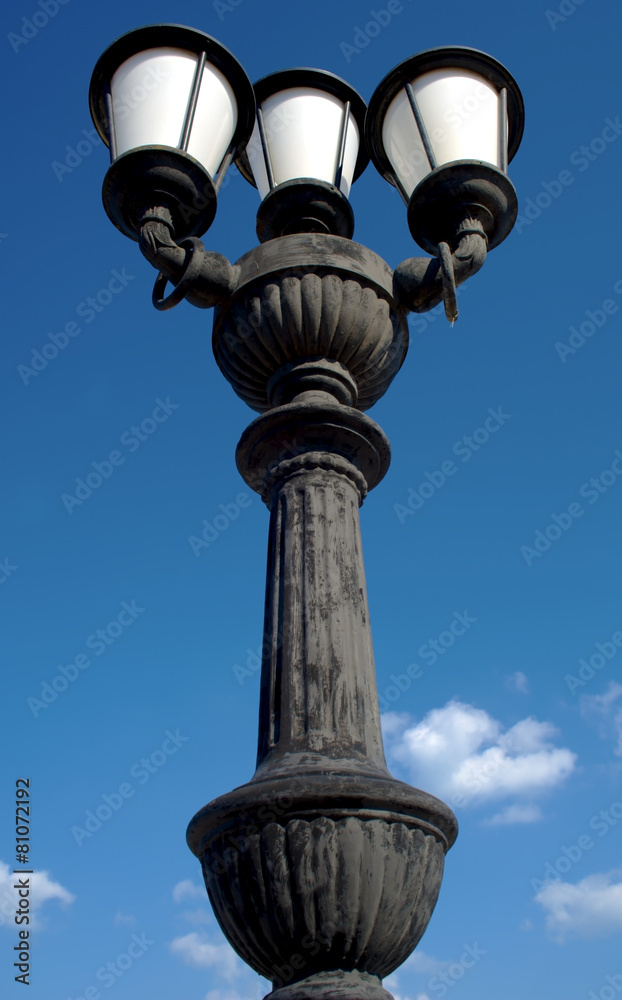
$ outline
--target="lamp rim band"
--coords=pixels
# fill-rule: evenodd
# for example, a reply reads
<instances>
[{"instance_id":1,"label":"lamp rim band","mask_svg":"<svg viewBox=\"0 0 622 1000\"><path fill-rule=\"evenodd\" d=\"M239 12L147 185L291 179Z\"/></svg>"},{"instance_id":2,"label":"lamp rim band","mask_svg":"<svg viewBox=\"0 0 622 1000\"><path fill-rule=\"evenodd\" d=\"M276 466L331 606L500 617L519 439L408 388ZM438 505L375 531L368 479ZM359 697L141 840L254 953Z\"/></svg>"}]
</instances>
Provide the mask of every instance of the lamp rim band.
<instances>
[{"instance_id":1,"label":"lamp rim band","mask_svg":"<svg viewBox=\"0 0 622 1000\"><path fill-rule=\"evenodd\" d=\"M110 146L109 133L112 126L108 118L105 95L115 73L123 63L133 56L150 49L166 48L178 49L198 55L206 53L207 61L224 75L233 90L237 107L237 121L232 140L233 147L236 151L244 147L249 140L254 125L255 107L254 91L245 70L233 54L217 40L200 30L177 24L159 23L138 28L124 34L111 43L98 60L92 74L89 91L89 106L93 121L100 136L106 145Z\"/></svg>"},{"instance_id":2,"label":"lamp rim band","mask_svg":"<svg viewBox=\"0 0 622 1000\"><path fill-rule=\"evenodd\" d=\"M310 67L294 67L289 69L277 71L262 78L254 84L255 99L258 107L267 99L281 92L298 88L303 88L322 91L341 100L344 105L350 102L350 111L357 125L359 133L359 148L353 178L353 182L362 174L369 162L370 157L365 140L365 125L367 113L367 105L362 97L347 81L329 71ZM247 181L256 186L245 151L236 162L238 168Z\"/></svg>"},{"instance_id":3,"label":"lamp rim band","mask_svg":"<svg viewBox=\"0 0 622 1000\"><path fill-rule=\"evenodd\" d=\"M428 49L406 59L391 70L376 88L369 102L366 124L366 139L372 161L382 175L388 179L395 171L387 155L382 138L382 131L385 115L390 104L407 83L429 72L443 68L463 70L475 73L490 82L499 93L505 89L507 94L507 108L509 121L507 162L511 161L521 142L524 126L524 104L521 92L514 78L504 66L490 55L480 50L464 46L451 46Z\"/></svg>"}]
</instances>

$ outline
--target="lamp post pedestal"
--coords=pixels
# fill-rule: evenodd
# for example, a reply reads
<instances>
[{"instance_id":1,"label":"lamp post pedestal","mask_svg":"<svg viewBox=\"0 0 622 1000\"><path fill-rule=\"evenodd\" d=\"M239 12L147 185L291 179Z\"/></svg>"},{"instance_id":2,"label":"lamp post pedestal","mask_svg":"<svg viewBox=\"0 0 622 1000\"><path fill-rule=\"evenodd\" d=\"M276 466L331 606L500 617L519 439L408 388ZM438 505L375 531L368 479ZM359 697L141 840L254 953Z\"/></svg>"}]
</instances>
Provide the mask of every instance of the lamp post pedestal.
<instances>
[{"instance_id":1,"label":"lamp post pedestal","mask_svg":"<svg viewBox=\"0 0 622 1000\"><path fill-rule=\"evenodd\" d=\"M438 799L391 778L384 759L360 534L359 509L366 495L383 477L389 467L389 444L381 428L351 404L360 392L382 394L399 368L406 349L403 316L389 292L388 268L366 249L332 237L297 236L290 248L265 245L244 258L239 288L215 319L215 351L222 368L239 395L287 400L259 416L244 433L237 452L238 467L249 486L261 494L271 511L269 542L257 768L252 781L204 807L189 825L188 844L201 861L210 899L225 935L244 960L275 985L272 1000L338 997L344 1000L388 1000L380 981L406 960L425 930L440 890L445 853L456 837L456 818ZM246 330L243 351L233 335L235 322L238 336ZM268 340L279 345L280 357L267 350ZM333 354L320 342L331 333ZM244 365L264 353L263 366ZM358 264L348 269L342 253Z\"/></svg>"},{"instance_id":2,"label":"lamp post pedestal","mask_svg":"<svg viewBox=\"0 0 622 1000\"><path fill-rule=\"evenodd\" d=\"M380 981L406 960L424 932L439 894L445 854L457 836L456 818L442 802L391 777L384 758L357 508L389 469L389 443L380 428L362 413L384 395L404 360L408 344L407 311L426 312L443 299L448 320L457 319L456 287L483 267L487 252L509 235L519 206L506 169L521 140L524 116L521 92L506 68L484 53L458 46L429 50L402 62L376 87L369 108L347 82L320 69L300 68L270 74L252 87L238 61L216 39L177 25L156 25L125 34L106 50L95 67L89 95L93 119L112 156L103 196L108 215L159 271L152 298L157 309L169 309L185 298L199 308L215 308L213 343L216 361L238 395L261 415L244 433L237 452L238 469L271 510L257 766L251 781L204 807L189 824L188 843L202 864L207 890L224 933L243 960L274 984L271 1000L390 1000ZM354 219L347 195L370 158L406 201L411 233L432 258L409 258L394 271L372 251L351 241ZM261 244L232 265L197 239L212 222L219 187L232 160L262 195L256 228ZM125 122L114 96L143 73L159 74L164 80ZM460 128L448 133L445 125L457 101L469 110ZM176 289L163 297L168 280Z\"/></svg>"}]
</instances>

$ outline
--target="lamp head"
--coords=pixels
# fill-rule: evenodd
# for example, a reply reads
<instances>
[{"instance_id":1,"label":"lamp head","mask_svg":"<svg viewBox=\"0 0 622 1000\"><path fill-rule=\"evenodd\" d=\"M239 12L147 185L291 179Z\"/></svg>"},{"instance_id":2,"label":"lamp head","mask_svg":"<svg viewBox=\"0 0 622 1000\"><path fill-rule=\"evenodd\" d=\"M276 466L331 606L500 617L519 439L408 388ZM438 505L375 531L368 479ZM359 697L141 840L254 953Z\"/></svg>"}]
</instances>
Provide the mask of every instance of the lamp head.
<instances>
[{"instance_id":1,"label":"lamp head","mask_svg":"<svg viewBox=\"0 0 622 1000\"><path fill-rule=\"evenodd\" d=\"M366 135L371 157L379 172L399 190L408 207L408 221L412 236L426 250L434 254L440 242L451 242L464 218L476 218L485 228L489 248L496 246L510 233L518 210L516 195L506 170L520 143L524 122L523 100L515 80L501 64L483 52L465 46L430 49L403 61L386 76L371 97L366 124Z\"/></svg>"},{"instance_id":2,"label":"lamp head","mask_svg":"<svg viewBox=\"0 0 622 1000\"><path fill-rule=\"evenodd\" d=\"M111 164L103 184L103 204L111 220L124 234L137 241L140 215L152 205L162 205L169 210L178 238L204 234L215 216L217 193L229 163L250 138L255 114L254 93L246 74L232 54L217 41L201 31L174 24L157 24L133 30L117 39L99 58L91 79L89 99L92 118L102 139L110 147Z\"/></svg>"},{"instance_id":3,"label":"lamp head","mask_svg":"<svg viewBox=\"0 0 622 1000\"><path fill-rule=\"evenodd\" d=\"M250 143L237 161L238 168L248 181L257 187L262 198L257 220L257 233L261 242L283 235L307 232L319 232L351 238L354 227L354 218L348 198L352 182L362 173L369 159L364 140L366 105L358 93L343 80L331 73L316 69L296 68L271 74L255 84L257 119Z\"/></svg>"}]
</instances>

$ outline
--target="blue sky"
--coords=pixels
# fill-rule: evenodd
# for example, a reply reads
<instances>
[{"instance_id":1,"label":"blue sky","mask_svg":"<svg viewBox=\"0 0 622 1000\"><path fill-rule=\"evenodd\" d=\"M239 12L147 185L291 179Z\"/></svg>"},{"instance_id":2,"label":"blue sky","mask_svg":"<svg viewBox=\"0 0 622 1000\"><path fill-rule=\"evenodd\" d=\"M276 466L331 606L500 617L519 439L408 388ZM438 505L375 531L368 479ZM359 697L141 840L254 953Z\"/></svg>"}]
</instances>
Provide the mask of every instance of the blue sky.
<instances>
[{"instance_id":1,"label":"blue sky","mask_svg":"<svg viewBox=\"0 0 622 1000\"><path fill-rule=\"evenodd\" d=\"M196 860L185 846L186 823L205 802L247 780L254 770L267 511L235 471L234 446L253 416L222 378L210 352L211 315L185 305L159 315L149 303L154 274L137 249L108 223L99 198L108 154L92 137L87 98L91 70L102 50L123 31L156 21L185 23L212 34L233 50L252 80L289 65L315 65L346 77L368 100L381 77L406 56L435 45L466 44L485 50L508 66L523 91L527 114L524 141L509 171L519 194L520 223L460 294L460 318L452 330L438 311L411 319L409 357L386 397L370 411L392 440L393 466L361 510L367 577L388 757L394 774L440 796L454 807L462 829L448 860L439 903L419 949L385 984L399 1000L474 1000L486 996L609 1000L622 991L622 702L620 333L622 325L620 12L610 0L552 3L393 3L391 20L357 52L354 38L386 4L239 0L226 4L9 0L2 11L5 179L0 235L4 282L1 583L5 656L0 857L0 977L7 997L23 995L14 978L14 795L16 778L30 778L34 878L31 999L258 1000L269 988L231 952L212 917ZM370 166L352 188L357 238L394 265L416 253L400 199ZM257 193L232 169L205 245L235 260L253 246ZM78 507L61 498L115 450L123 458ZM70 324L71 338L34 377L19 373ZM209 547L194 551L189 539L218 517L222 529Z\"/></svg>"}]
</instances>

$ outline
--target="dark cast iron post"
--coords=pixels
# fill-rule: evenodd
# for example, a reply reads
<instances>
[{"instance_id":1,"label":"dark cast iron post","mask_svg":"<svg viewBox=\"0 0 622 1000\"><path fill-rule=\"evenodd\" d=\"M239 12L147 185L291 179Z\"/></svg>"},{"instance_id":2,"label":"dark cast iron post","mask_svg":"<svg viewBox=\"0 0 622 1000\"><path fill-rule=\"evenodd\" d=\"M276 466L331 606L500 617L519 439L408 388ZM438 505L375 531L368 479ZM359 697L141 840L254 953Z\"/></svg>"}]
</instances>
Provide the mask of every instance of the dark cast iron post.
<instances>
[{"instance_id":1,"label":"dark cast iron post","mask_svg":"<svg viewBox=\"0 0 622 1000\"><path fill-rule=\"evenodd\" d=\"M237 465L247 484L262 496L270 510L270 521L257 768L250 782L204 807L189 824L188 843L201 862L210 899L225 936L246 962L275 985L272 1000L389 998L380 982L408 957L426 928L439 892L445 855L458 831L454 815L442 802L391 777L384 759L359 524L359 505L389 469L389 444L382 430L361 411L383 395L403 361L407 346L405 314L393 298L393 275L387 265L368 249L337 236L287 236L254 249L235 266L236 287L214 318L214 350L221 369L241 397L266 411L245 431L237 451Z\"/></svg>"},{"instance_id":2,"label":"dark cast iron post","mask_svg":"<svg viewBox=\"0 0 622 1000\"><path fill-rule=\"evenodd\" d=\"M364 412L382 397L403 363L408 344L407 312L425 312L443 300L448 320L457 318L456 287L483 267L488 252L508 237L519 207L506 167L520 144L523 126L523 97L507 70L484 52L456 47L428 50L402 62L378 85L368 107L346 82L322 70L296 69L270 75L252 87L238 61L216 39L180 25L154 25L123 35L102 54L92 75L90 99L93 120L112 155L102 194L108 215L159 272L152 297L155 307L166 310L184 298L199 308L215 308L213 344L216 361L237 394L259 413L238 444L237 465L244 480L265 500L270 516L257 764L252 780L206 805L188 825L188 844L201 863L209 896L221 928L238 955L274 985L269 1000L392 1000L381 982L410 956L426 928L440 891L445 855L457 836L457 821L446 804L390 776L384 757L360 533L358 509L389 468L389 444L382 430ZM354 217L347 195L370 157L407 203L410 232L431 257L407 259L394 271L372 251L352 241ZM246 178L264 188L256 229L261 243L233 265L198 239L215 217L217 191L234 158ZM448 134L445 114L455 96L470 110L458 133ZM118 98L131 86L143 95L132 116ZM164 298L167 281L176 287Z\"/></svg>"}]
</instances>

